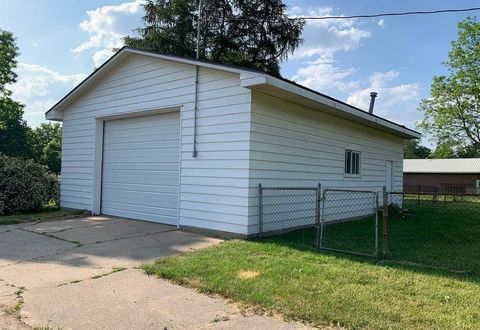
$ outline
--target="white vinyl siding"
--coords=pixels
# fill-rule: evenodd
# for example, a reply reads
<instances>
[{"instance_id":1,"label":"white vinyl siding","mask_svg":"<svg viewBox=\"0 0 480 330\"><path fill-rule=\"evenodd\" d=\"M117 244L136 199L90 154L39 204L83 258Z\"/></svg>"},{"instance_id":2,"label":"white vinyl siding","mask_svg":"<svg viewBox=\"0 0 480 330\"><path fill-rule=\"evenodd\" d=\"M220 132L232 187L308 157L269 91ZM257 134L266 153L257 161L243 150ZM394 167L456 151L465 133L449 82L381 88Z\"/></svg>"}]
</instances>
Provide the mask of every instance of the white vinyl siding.
<instances>
[{"instance_id":1,"label":"white vinyl siding","mask_svg":"<svg viewBox=\"0 0 480 330\"><path fill-rule=\"evenodd\" d=\"M179 151L180 141L179 112L168 112L167 113L106 121L104 125L101 209L102 214L138 219L176 225L178 216L179 186Z\"/></svg>"},{"instance_id":2,"label":"white vinyl siding","mask_svg":"<svg viewBox=\"0 0 480 330\"><path fill-rule=\"evenodd\" d=\"M114 115L150 111L172 107L180 107L181 140L180 145L180 225L198 227L246 234L248 211L248 177L250 118L250 91L240 86L239 75L201 67L199 71L198 117L197 124L198 158L192 159L195 85L195 66L138 55L132 55L117 66L91 88L67 107L63 114L63 139L61 204L65 207L92 210L93 205L95 138L95 118Z\"/></svg>"},{"instance_id":3,"label":"white vinyl siding","mask_svg":"<svg viewBox=\"0 0 480 330\"><path fill-rule=\"evenodd\" d=\"M352 189L381 191L385 183L385 166L387 160L392 161L394 166L394 189L402 189L402 173L403 139L344 119L260 93L255 91L252 95L252 122L250 168L250 233L255 233L258 229L258 182L265 186L315 187L320 182L324 188ZM345 150L354 150L361 153L361 176L350 177L344 173L345 166Z\"/></svg>"},{"instance_id":4,"label":"white vinyl siding","mask_svg":"<svg viewBox=\"0 0 480 330\"><path fill-rule=\"evenodd\" d=\"M402 188L402 171L403 139L360 124L241 87L240 74L201 67L199 71L197 126L197 158L192 158L194 123L195 69L193 65L135 54L130 56L107 72L70 104L66 104L63 113L63 138L61 206L91 210L98 205L99 188L94 183L94 176L99 174L99 151L97 147L102 136L99 132L100 120L112 120L111 116L128 116L132 118L169 109L179 109L179 130L178 218L180 225L244 234L255 234L258 229L258 183L268 186L315 186L320 182L324 188L364 189L380 191L385 184L386 162L392 160L394 191ZM352 177L345 175L345 150L360 151L359 175ZM125 141L122 136L117 136L118 142ZM145 123L145 134L151 131ZM174 180L173 175L166 180Z\"/></svg>"}]
</instances>

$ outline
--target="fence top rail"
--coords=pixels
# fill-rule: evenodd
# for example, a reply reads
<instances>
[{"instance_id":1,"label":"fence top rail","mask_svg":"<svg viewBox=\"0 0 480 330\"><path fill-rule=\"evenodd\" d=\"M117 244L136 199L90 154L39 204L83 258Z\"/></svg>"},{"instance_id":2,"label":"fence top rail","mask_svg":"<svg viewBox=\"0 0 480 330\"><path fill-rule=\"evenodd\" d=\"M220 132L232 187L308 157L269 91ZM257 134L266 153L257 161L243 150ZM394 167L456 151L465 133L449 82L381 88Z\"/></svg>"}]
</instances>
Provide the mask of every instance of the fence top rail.
<instances>
[{"instance_id":1,"label":"fence top rail","mask_svg":"<svg viewBox=\"0 0 480 330\"><path fill-rule=\"evenodd\" d=\"M314 191L318 190L318 187L263 187L263 186L258 189L263 190L303 190Z\"/></svg>"},{"instance_id":2,"label":"fence top rail","mask_svg":"<svg viewBox=\"0 0 480 330\"><path fill-rule=\"evenodd\" d=\"M330 189L325 189L322 191L327 192L344 192L361 193L368 193L374 194L378 193L374 191L363 190L345 189L340 189L328 188Z\"/></svg>"},{"instance_id":3,"label":"fence top rail","mask_svg":"<svg viewBox=\"0 0 480 330\"><path fill-rule=\"evenodd\" d=\"M388 194L397 195L423 195L428 196L435 195L439 195L444 196L442 195L451 196L460 196L467 197L469 196L476 197L480 198L480 194L468 193L458 193L440 192L388 192Z\"/></svg>"}]
</instances>

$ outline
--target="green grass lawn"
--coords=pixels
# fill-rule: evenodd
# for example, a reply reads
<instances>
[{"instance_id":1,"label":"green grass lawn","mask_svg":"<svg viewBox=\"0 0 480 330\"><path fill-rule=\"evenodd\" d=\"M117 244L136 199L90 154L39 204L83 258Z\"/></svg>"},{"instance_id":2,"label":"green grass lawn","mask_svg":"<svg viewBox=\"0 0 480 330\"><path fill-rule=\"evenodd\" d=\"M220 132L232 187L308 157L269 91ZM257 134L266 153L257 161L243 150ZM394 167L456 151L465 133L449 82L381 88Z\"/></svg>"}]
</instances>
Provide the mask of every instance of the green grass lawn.
<instances>
[{"instance_id":1,"label":"green grass lawn","mask_svg":"<svg viewBox=\"0 0 480 330\"><path fill-rule=\"evenodd\" d=\"M351 256L345 254L319 253L311 247L314 235L310 229L257 241L231 240L216 247L161 259L143 267L146 272L198 289L203 292L219 294L256 309L281 313L285 318L303 321L315 326L337 325L348 328L389 329L419 328L424 329L480 329L480 220L478 204L454 204L440 209L435 205L425 203L414 208L410 205L413 216L392 218L390 222L391 254L388 260ZM347 229L354 238L365 234L363 230L371 230L371 220ZM329 239L342 241L341 234L346 228L332 229ZM365 247L364 243L353 242L360 247Z\"/></svg>"},{"instance_id":2,"label":"green grass lawn","mask_svg":"<svg viewBox=\"0 0 480 330\"><path fill-rule=\"evenodd\" d=\"M54 205L47 205L41 210L37 212L16 214L8 215L0 215L0 225L6 225L24 223L28 222L43 221L58 220L84 216L86 215L85 211L63 208L59 208Z\"/></svg>"}]
</instances>

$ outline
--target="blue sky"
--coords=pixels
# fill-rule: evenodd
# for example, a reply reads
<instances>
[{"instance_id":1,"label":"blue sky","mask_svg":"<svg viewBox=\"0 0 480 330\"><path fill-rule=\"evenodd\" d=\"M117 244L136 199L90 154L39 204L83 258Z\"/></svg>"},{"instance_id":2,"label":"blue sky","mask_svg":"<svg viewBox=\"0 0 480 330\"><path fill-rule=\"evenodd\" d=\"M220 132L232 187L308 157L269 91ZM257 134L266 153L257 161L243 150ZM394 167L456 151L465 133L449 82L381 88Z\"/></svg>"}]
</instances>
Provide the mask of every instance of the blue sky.
<instances>
[{"instance_id":1,"label":"blue sky","mask_svg":"<svg viewBox=\"0 0 480 330\"><path fill-rule=\"evenodd\" d=\"M379 92L376 109L377 114L413 128L422 115L417 111L418 101L429 96L429 88L433 76L446 73L442 62L446 60L451 41L456 38L456 24L469 14L461 13L423 16L391 17L376 19L309 21L304 30L304 42L298 51L282 64L282 74L287 78L365 109L368 105L370 90ZM21 51L17 72L19 76L18 82L12 88L16 99L26 104L25 118L32 127L44 121L44 112L111 55L111 47L121 47L121 37L132 33L133 29L141 25L142 0L45 0L41 1L25 0L0 0L0 28L14 32ZM425 0L421 1L405 0L401 1L381 0L322 0L314 1L287 0L291 15L347 15L402 11L473 7L478 5L478 0Z\"/></svg>"}]
</instances>

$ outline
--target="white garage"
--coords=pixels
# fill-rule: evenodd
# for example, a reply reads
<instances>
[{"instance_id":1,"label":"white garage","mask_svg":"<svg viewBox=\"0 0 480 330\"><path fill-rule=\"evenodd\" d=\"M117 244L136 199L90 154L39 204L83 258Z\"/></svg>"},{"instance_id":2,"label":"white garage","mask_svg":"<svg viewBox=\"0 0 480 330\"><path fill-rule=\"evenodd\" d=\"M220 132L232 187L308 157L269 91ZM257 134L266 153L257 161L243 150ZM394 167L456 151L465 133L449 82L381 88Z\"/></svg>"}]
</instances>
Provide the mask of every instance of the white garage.
<instances>
[{"instance_id":1,"label":"white garage","mask_svg":"<svg viewBox=\"0 0 480 330\"><path fill-rule=\"evenodd\" d=\"M320 182L323 188L351 189L379 191L386 185L397 191L402 189L403 139L419 138L420 134L407 128L300 85L258 71L170 56L132 48L123 48L49 110L45 118L63 122L61 190L61 207L90 210L94 214L103 214L177 225L181 228L193 227L252 236L259 231L259 182L265 187L316 187ZM356 167L348 166L348 154L358 154Z\"/></svg>"},{"instance_id":2,"label":"white garage","mask_svg":"<svg viewBox=\"0 0 480 330\"><path fill-rule=\"evenodd\" d=\"M179 112L170 112L168 113L105 121L104 129L102 179L101 212L103 214L170 224L176 224L178 215L179 165L179 139L180 135Z\"/></svg>"}]
</instances>

